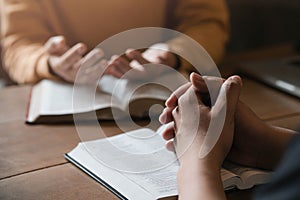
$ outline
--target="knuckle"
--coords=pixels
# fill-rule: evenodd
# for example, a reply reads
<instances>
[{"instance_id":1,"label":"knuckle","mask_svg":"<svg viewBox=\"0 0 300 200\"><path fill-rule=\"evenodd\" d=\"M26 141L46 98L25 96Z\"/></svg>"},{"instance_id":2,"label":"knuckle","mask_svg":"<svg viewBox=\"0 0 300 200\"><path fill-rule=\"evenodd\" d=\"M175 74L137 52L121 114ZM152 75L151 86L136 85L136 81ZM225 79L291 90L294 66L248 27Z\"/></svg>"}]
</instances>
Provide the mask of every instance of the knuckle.
<instances>
[{"instance_id":1,"label":"knuckle","mask_svg":"<svg viewBox=\"0 0 300 200\"><path fill-rule=\"evenodd\" d=\"M64 62L67 66L67 64L72 64L79 61L81 58L79 55L73 55L69 57L64 60Z\"/></svg>"},{"instance_id":2,"label":"knuckle","mask_svg":"<svg viewBox=\"0 0 300 200\"><path fill-rule=\"evenodd\" d=\"M234 81L229 81L228 83L227 81L226 88L227 91L234 90L238 89L240 86L240 84L238 82Z\"/></svg>"},{"instance_id":3,"label":"knuckle","mask_svg":"<svg viewBox=\"0 0 300 200\"><path fill-rule=\"evenodd\" d=\"M57 69L61 66L62 62L61 64L61 59L59 58L50 57L48 61L50 66L51 66L51 68L56 70Z\"/></svg>"},{"instance_id":4,"label":"knuckle","mask_svg":"<svg viewBox=\"0 0 300 200\"><path fill-rule=\"evenodd\" d=\"M211 113L209 108L205 106L199 106L199 112L200 116L206 118L210 118L212 114L213 113Z\"/></svg>"},{"instance_id":5,"label":"knuckle","mask_svg":"<svg viewBox=\"0 0 300 200\"><path fill-rule=\"evenodd\" d=\"M180 105L184 104L185 100L183 96L183 95L179 97L178 100L178 104Z\"/></svg>"},{"instance_id":6,"label":"knuckle","mask_svg":"<svg viewBox=\"0 0 300 200\"><path fill-rule=\"evenodd\" d=\"M191 90L187 90L184 94L179 97L178 101L178 105L184 106L187 105L194 105L198 103L198 99L197 98L196 93L195 93Z\"/></svg>"},{"instance_id":7,"label":"knuckle","mask_svg":"<svg viewBox=\"0 0 300 200\"><path fill-rule=\"evenodd\" d=\"M174 109L173 109L171 113L173 118L175 119L178 113L178 106Z\"/></svg>"},{"instance_id":8,"label":"knuckle","mask_svg":"<svg viewBox=\"0 0 300 200\"><path fill-rule=\"evenodd\" d=\"M221 87L223 87L223 91L226 93L230 92L233 88L234 87L232 83L233 82L227 82ZM222 91L222 88L221 89Z\"/></svg>"}]
</instances>

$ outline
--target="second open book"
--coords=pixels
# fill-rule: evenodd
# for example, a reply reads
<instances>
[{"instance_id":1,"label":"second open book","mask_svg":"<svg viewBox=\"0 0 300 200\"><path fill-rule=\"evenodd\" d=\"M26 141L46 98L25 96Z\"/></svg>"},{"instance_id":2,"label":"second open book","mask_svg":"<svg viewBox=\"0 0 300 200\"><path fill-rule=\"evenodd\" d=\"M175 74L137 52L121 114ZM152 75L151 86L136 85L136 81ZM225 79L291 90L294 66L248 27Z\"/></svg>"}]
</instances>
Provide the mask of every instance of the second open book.
<instances>
[{"instance_id":1,"label":"second open book","mask_svg":"<svg viewBox=\"0 0 300 200\"><path fill-rule=\"evenodd\" d=\"M177 190L176 177L179 164L177 161L176 155L172 152L167 151L164 147L164 141L160 135L160 131L156 132L150 129L144 128L107 138L79 143L77 147L65 155L67 159L85 172L122 199L144 200L159 199L178 195ZM251 188L255 185L264 183L268 180L270 173L263 170L245 167L226 162L220 172L221 174L224 189L227 190L234 188L245 189Z\"/></svg>"},{"instance_id":2,"label":"second open book","mask_svg":"<svg viewBox=\"0 0 300 200\"><path fill-rule=\"evenodd\" d=\"M123 117L129 114L133 117L144 117L148 115L149 109L153 105L158 104L163 105L165 101L174 90L186 81L180 73L170 72L162 75L152 80L141 82L113 78L112 76L103 76L99 82L97 89L89 86L81 85L76 86L62 82L58 82L49 80L44 80L32 87L31 96L29 100L29 104L26 121L28 123L54 123L69 122L73 121L73 115L76 114L76 119L81 120L89 120L94 117L100 119L110 120ZM161 109L153 110L154 114L159 114Z\"/></svg>"}]
</instances>

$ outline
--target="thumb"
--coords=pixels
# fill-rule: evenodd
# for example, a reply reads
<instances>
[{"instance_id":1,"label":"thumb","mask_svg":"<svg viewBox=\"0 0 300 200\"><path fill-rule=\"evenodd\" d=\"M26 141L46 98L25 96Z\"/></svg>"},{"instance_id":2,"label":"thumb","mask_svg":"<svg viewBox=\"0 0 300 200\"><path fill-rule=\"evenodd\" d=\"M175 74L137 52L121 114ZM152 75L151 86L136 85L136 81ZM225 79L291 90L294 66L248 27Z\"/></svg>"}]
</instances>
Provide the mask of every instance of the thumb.
<instances>
[{"instance_id":1,"label":"thumb","mask_svg":"<svg viewBox=\"0 0 300 200\"><path fill-rule=\"evenodd\" d=\"M212 108L213 112L218 113L222 109L224 109L225 104L226 106L226 118L232 118L234 115L237 105L238 99L239 101L240 92L242 85L242 81L240 77L238 76L230 76L222 85L220 91L215 104Z\"/></svg>"},{"instance_id":2,"label":"thumb","mask_svg":"<svg viewBox=\"0 0 300 200\"><path fill-rule=\"evenodd\" d=\"M242 84L240 77L236 76L232 76L225 81L222 85L218 96L215 103L212 107L211 112L211 118L210 125L207 131L207 134L203 142L202 146L200 150L199 157L202 158L204 157L213 149L225 127L231 124L234 119L234 115L237 105Z\"/></svg>"}]
</instances>

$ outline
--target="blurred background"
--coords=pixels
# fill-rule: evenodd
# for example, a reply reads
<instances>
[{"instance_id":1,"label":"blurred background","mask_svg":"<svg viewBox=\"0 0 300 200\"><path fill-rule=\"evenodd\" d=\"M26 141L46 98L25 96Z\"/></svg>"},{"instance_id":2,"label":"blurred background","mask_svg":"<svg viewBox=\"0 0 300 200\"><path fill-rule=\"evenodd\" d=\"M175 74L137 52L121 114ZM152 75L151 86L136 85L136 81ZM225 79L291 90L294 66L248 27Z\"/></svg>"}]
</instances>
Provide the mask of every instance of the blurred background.
<instances>
[{"instance_id":1,"label":"blurred background","mask_svg":"<svg viewBox=\"0 0 300 200\"><path fill-rule=\"evenodd\" d=\"M299 46L300 38L300 0L289 0L287 1L281 0L227 0L231 17L230 19L231 25L231 40L228 46L228 52L237 52L252 49L289 42Z\"/></svg>"},{"instance_id":2,"label":"blurred background","mask_svg":"<svg viewBox=\"0 0 300 200\"><path fill-rule=\"evenodd\" d=\"M231 39L228 45L228 53L231 54L244 52L270 46L274 46L282 44L290 44L294 49L300 50L300 0L290 0L286 1L280 0L227 0L230 13L231 31ZM1 58L0 60L0 87L12 84L11 82L1 67Z\"/></svg>"}]
</instances>

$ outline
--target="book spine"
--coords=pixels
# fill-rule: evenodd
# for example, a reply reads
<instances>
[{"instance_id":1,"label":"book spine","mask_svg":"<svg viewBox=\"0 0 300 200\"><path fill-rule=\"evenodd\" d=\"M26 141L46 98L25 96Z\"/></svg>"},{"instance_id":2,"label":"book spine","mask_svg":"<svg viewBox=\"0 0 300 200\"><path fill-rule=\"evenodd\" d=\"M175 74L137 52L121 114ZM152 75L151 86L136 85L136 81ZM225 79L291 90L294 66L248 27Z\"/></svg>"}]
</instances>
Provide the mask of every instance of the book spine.
<instances>
[{"instance_id":1,"label":"book spine","mask_svg":"<svg viewBox=\"0 0 300 200\"><path fill-rule=\"evenodd\" d=\"M30 104L33 90L33 85L32 87L31 85L29 94L26 108L25 121L26 123L30 123L28 121L29 112L30 108Z\"/></svg>"}]
</instances>

